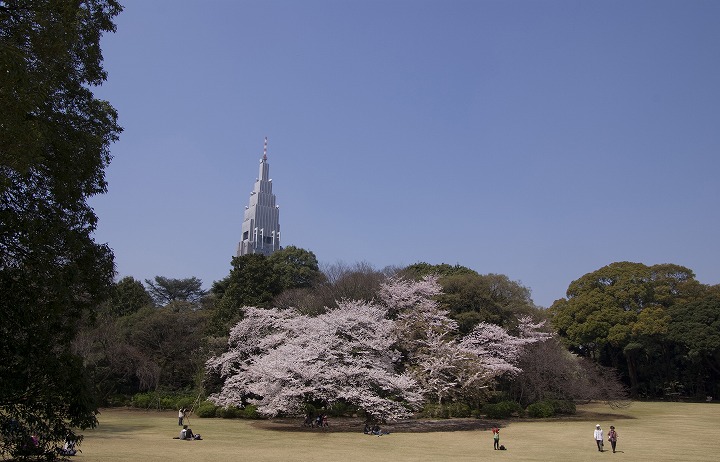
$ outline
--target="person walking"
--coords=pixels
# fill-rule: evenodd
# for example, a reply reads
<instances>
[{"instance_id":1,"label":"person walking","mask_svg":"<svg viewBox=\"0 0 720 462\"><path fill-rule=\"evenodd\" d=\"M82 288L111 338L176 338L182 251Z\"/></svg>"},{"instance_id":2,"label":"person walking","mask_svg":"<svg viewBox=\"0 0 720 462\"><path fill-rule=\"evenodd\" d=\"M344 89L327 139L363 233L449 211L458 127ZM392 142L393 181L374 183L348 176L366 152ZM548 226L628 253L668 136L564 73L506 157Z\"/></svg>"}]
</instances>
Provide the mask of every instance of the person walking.
<instances>
[{"instance_id":1,"label":"person walking","mask_svg":"<svg viewBox=\"0 0 720 462\"><path fill-rule=\"evenodd\" d=\"M601 425L597 424L594 433L594 438L596 442L598 450L598 451L602 452L603 450L603 431L600 426Z\"/></svg>"},{"instance_id":2,"label":"person walking","mask_svg":"<svg viewBox=\"0 0 720 462\"><path fill-rule=\"evenodd\" d=\"M493 434L493 441L494 450L498 450L499 448L499 444L500 438L499 433L500 429L496 427L495 426L492 430Z\"/></svg>"},{"instance_id":3,"label":"person walking","mask_svg":"<svg viewBox=\"0 0 720 462\"><path fill-rule=\"evenodd\" d=\"M610 426L610 429L608 433L608 439L610 443L612 448L612 452L615 453L616 451L616 446L618 435L616 431L614 426Z\"/></svg>"}]
</instances>

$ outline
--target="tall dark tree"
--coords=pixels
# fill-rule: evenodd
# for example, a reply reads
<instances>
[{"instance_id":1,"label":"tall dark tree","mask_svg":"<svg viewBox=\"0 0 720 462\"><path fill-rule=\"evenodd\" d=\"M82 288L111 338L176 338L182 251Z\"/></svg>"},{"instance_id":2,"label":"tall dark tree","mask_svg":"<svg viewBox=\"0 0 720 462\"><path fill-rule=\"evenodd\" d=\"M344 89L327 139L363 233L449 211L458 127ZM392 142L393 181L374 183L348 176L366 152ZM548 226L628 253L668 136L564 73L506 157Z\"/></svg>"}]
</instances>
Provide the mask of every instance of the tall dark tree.
<instances>
[{"instance_id":1,"label":"tall dark tree","mask_svg":"<svg viewBox=\"0 0 720 462\"><path fill-rule=\"evenodd\" d=\"M242 308L246 306L268 307L273 298L281 292L280 279L264 254L249 254L233 258L230 274L222 280L213 284L213 290L217 289L222 294L216 301L208 327L211 334L221 336L227 335L230 327L242 317L243 313Z\"/></svg>"},{"instance_id":2,"label":"tall dark tree","mask_svg":"<svg viewBox=\"0 0 720 462\"><path fill-rule=\"evenodd\" d=\"M54 449L75 428L87 428L96 425L96 408L81 360L71 352L70 344L76 333L77 320L100 303L111 287L114 269L112 250L93 241L92 233L96 226L96 216L87 202L89 197L107 191L104 170L111 158L108 147L120 134L116 111L106 102L95 98L91 89L105 80L99 39L103 33L116 30L112 19L123 9L115 0L4 0L0 2L0 294L0 312L4 313L0 329L0 433L0 457L16 457L27 448L27 439L32 433L40 436L37 450L52 458Z\"/></svg>"},{"instance_id":3,"label":"tall dark tree","mask_svg":"<svg viewBox=\"0 0 720 462\"><path fill-rule=\"evenodd\" d=\"M323 273L316 283L309 287L289 288L285 290L273 300L273 306L280 308L287 308L292 307L305 314L314 315L326 312L326 308L336 306L336 302L343 300L362 300L369 301L374 298L382 282L384 282L389 274L395 274L391 269L381 271L374 269L369 263L360 262L350 266L339 262L323 267Z\"/></svg>"},{"instance_id":4,"label":"tall dark tree","mask_svg":"<svg viewBox=\"0 0 720 462\"><path fill-rule=\"evenodd\" d=\"M443 308L449 311L451 317L458 321L460 333L469 333L480 321L500 325L506 328L513 328L513 324L518 317L531 314L539 315L531 299L529 289L501 274L490 274L482 275L471 269L460 265L417 263L402 269L398 274L404 277L416 279L433 274L439 276L439 282L443 288L443 293L438 297L438 301Z\"/></svg>"},{"instance_id":5,"label":"tall dark tree","mask_svg":"<svg viewBox=\"0 0 720 462\"><path fill-rule=\"evenodd\" d=\"M116 316L124 316L136 312L142 308L153 304L153 300L148 293L142 283L127 275L114 285L110 298L107 303L108 307L107 311Z\"/></svg>"},{"instance_id":6,"label":"tall dark tree","mask_svg":"<svg viewBox=\"0 0 720 462\"><path fill-rule=\"evenodd\" d=\"M289 289L306 288L315 285L323 280L324 276L320 271L317 259L313 252L293 246L289 246L275 252L268 257L268 262L272 267L278 278L283 290Z\"/></svg>"},{"instance_id":7,"label":"tall dark tree","mask_svg":"<svg viewBox=\"0 0 720 462\"><path fill-rule=\"evenodd\" d=\"M617 368L630 385L631 394L659 394L670 375L666 366L672 363L667 343L668 328L672 320L669 310L672 306L694 300L702 291L702 286L695 279L692 270L678 265L666 264L648 266L640 263L617 262L583 276L569 285L566 299L557 300L550 308L553 323L562 339L574 352L592 359L603 365Z\"/></svg>"},{"instance_id":8,"label":"tall dark tree","mask_svg":"<svg viewBox=\"0 0 720 462\"><path fill-rule=\"evenodd\" d=\"M158 306L164 306L174 301L194 303L198 303L202 297L206 293L202 288L202 282L199 278L195 277L180 279L168 278L161 276L155 276L154 281L147 279L145 281L149 294Z\"/></svg>"},{"instance_id":9,"label":"tall dark tree","mask_svg":"<svg viewBox=\"0 0 720 462\"><path fill-rule=\"evenodd\" d=\"M674 365L678 374L677 381L683 384L684 392L701 398L720 395L720 292L709 288L704 295L693 301L676 304L668 310L671 320L668 327L668 337L677 346L677 354Z\"/></svg>"}]
</instances>

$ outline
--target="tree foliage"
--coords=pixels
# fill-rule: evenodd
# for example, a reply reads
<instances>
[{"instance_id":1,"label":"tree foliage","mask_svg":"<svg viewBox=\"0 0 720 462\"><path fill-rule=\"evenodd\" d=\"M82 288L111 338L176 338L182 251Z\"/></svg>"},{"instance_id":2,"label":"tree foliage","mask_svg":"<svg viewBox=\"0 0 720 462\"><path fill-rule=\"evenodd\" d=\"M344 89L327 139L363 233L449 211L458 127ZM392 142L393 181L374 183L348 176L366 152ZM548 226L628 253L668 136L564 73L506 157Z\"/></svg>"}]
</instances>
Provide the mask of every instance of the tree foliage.
<instances>
[{"instance_id":1,"label":"tree foliage","mask_svg":"<svg viewBox=\"0 0 720 462\"><path fill-rule=\"evenodd\" d=\"M371 301L381 284L392 270L377 270L367 262L360 262L353 265L338 262L333 264L325 265L322 270L322 274L317 283L309 287L285 290L271 301L274 306L280 308L294 308L305 314L314 315L324 313L327 307L334 307L337 300L360 300Z\"/></svg>"},{"instance_id":2,"label":"tree foliage","mask_svg":"<svg viewBox=\"0 0 720 462\"><path fill-rule=\"evenodd\" d=\"M677 331L681 316L691 304L704 294L708 289L696 281L692 270L678 265L666 264L647 266L640 263L620 262L614 263L586 275L571 283L567 292L567 298L556 301L550 309L553 324L564 341L574 352L592 359L602 365L617 368L628 383L633 395L661 395L671 382L677 381L678 369L674 365L679 341L671 336L671 325Z\"/></svg>"},{"instance_id":3,"label":"tree foliage","mask_svg":"<svg viewBox=\"0 0 720 462\"><path fill-rule=\"evenodd\" d=\"M209 326L210 333L220 336L227 336L230 326L242 318L245 306L267 307L275 295L279 294L281 290L279 280L264 254L250 254L232 258L232 268L229 275L221 281L214 283L213 288L220 296L216 299Z\"/></svg>"},{"instance_id":4,"label":"tree foliage","mask_svg":"<svg viewBox=\"0 0 720 462\"><path fill-rule=\"evenodd\" d=\"M130 395L140 392L162 390L184 390L193 388L199 384L207 355L204 340L204 332L207 315L205 311L195 309L185 301L185 309L177 309L182 302L175 302L159 309L149 304L131 313L120 315L112 311L101 313L97 321L86 326L73 343L74 351L82 357L90 373L102 405L106 405L118 395Z\"/></svg>"},{"instance_id":5,"label":"tree foliage","mask_svg":"<svg viewBox=\"0 0 720 462\"><path fill-rule=\"evenodd\" d=\"M316 257L312 252L289 245L267 257L261 254L250 254L233 258L230 274L224 280L213 282L212 293L217 296L210 325L211 333L218 335L227 335L229 328L243 316L245 306L269 307L275 297L286 291L309 289L322 282L324 278L319 269Z\"/></svg>"},{"instance_id":6,"label":"tree foliage","mask_svg":"<svg viewBox=\"0 0 720 462\"><path fill-rule=\"evenodd\" d=\"M150 296L141 282L136 280L131 275L123 278L115 284L112 289L110 298L107 303L108 310L113 314L117 316L129 315L138 311L142 308L153 304L153 300Z\"/></svg>"},{"instance_id":7,"label":"tree foliage","mask_svg":"<svg viewBox=\"0 0 720 462\"><path fill-rule=\"evenodd\" d=\"M274 271L282 290L305 288L312 287L323 281L324 276L320 271L317 259L313 252L293 246L288 246L271 254L268 258L268 262Z\"/></svg>"},{"instance_id":8,"label":"tree foliage","mask_svg":"<svg viewBox=\"0 0 720 462\"><path fill-rule=\"evenodd\" d=\"M530 296L530 290L519 283L511 280L504 274L491 274L482 275L471 269L458 265L453 266L446 264L431 265L427 263L417 263L400 270L398 274L403 277L418 280L425 276L432 275L438 276L443 290L437 299L440 304L458 324L458 329L466 335L478 324L483 322L500 325L506 328L513 328L519 317L539 314Z\"/></svg>"},{"instance_id":9,"label":"tree foliage","mask_svg":"<svg viewBox=\"0 0 720 462\"><path fill-rule=\"evenodd\" d=\"M154 281L147 279L145 281L149 294L157 306L164 306L174 301L179 301L193 303L198 303L206 292L202 288L202 282L198 277L193 277L181 279L169 278L161 276L155 276Z\"/></svg>"},{"instance_id":10,"label":"tree foliage","mask_svg":"<svg viewBox=\"0 0 720 462\"><path fill-rule=\"evenodd\" d=\"M82 363L69 349L77 330L77 320L107 296L113 277L113 259L111 249L92 240L97 219L86 199L106 190L104 171L110 160L109 146L120 134L116 112L107 102L94 98L91 88L105 80L99 41L102 34L115 29L112 20L122 9L114 0L88 0L71 2L56 0L0 1L0 273L0 309L4 314L0 329L0 375L4 380L0 392L0 456L17 456L31 433L40 436L39 451L53 457L53 450L73 429L94 426L96 408Z\"/></svg>"}]
</instances>

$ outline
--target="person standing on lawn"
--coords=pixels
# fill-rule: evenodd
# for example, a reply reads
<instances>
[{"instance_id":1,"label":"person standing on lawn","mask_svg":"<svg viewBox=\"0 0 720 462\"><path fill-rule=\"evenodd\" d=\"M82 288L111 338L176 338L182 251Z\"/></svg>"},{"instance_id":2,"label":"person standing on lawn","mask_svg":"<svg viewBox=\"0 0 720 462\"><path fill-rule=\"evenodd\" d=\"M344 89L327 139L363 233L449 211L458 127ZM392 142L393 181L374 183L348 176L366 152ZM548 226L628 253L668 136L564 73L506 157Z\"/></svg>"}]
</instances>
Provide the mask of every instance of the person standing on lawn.
<instances>
[{"instance_id":1,"label":"person standing on lawn","mask_svg":"<svg viewBox=\"0 0 720 462\"><path fill-rule=\"evenodd\" d=\"M496 427L495 426L492 430L493 434L493 442L494 450L498 450L499 448L499 442L500 438L499 433L500 429Z\"/></svg>"},{"instance_id":2,"label":"person standing on lawn","mask_svg":"<svg viewBox=\"0 0 720 462\"><path fill-rule=\"evenodd\" d=\"M602 452L603 450L603 431L600 426L601 425L597 424L594 433L594 438L596 442L598 450L598 451Z\"/></svg>"},{"instance_id":3,"label":"person standing on lawn","mask_svg":"<svg viewBox=\"0 0 720 462\"><path fill-rule=\"evenodd\" d=\"M614 426L610 426L610 429L608 435L608 439L610 443L612 448L612 452L615 453L616 451L616 446L618 435L616 431Z\"/></svg>"}]
</instances>

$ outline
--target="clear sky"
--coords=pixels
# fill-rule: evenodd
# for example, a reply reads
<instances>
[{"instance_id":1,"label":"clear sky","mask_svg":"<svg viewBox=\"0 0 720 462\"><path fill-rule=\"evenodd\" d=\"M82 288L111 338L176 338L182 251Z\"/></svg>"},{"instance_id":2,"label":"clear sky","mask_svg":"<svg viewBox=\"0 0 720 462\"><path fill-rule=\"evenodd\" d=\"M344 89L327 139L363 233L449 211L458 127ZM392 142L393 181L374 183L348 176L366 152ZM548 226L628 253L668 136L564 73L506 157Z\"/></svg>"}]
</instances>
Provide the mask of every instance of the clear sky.
<instances>
[{"instance_id":1,"label":"clear sky","mask_svg":"<svg viewBox=\"0 0 720 462\"><path fill-rule=\"evenodd\" d=\"M114 158L108 170L109 192L90 200L100 220L95 239L114 249L119 277L201 277L206 287L227 275L239 240L244 209L257 174L265 135L269 138L270 175L279 206L283 244L313 250L321 264L368 262L378 269L421 262L459 264L483 273L501 273L531 289L534 302L543 307L564 296L570 282L614 261L687 265L704 284L720 284L720 1L625 1L273 0L257 1L121 0L126 9L117 19L118 32L102 38L108 80L96 93L116 106L124 132L112 149Z\"/></svg>"}]
</instances>

